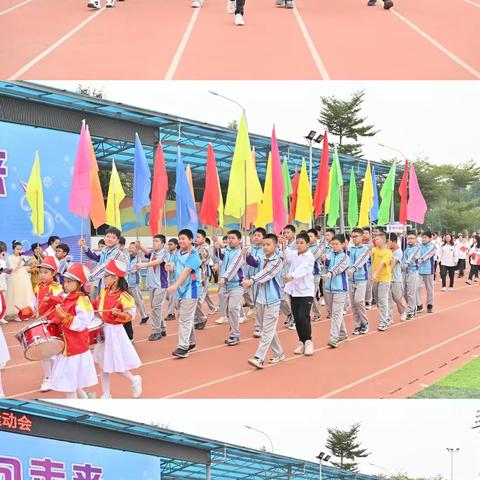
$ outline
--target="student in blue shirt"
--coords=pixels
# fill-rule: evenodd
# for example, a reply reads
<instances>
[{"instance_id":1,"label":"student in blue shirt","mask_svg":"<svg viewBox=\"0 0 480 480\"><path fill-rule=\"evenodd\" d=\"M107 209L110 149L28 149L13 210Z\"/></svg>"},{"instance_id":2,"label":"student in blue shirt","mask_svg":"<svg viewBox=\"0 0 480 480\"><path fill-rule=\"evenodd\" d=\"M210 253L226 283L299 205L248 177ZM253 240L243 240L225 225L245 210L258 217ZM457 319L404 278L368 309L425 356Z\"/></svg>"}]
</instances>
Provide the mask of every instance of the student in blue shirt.
<instances>
[{"instance_id":1,"label":"student in blue shirt","mask_svg":"<svg viewBox=\"0 0 480 480\"><path fill-rule=\"evenodd\" d=\"M432 241L432 234L429 230L422 233L422 243L420 246L420 255L417 261L419 267L418 271L419 275L417 287L417 312L423 311L422 298L422 287L425 286L426 292L427 313L433 313L434 293L434 279L436 246Z\"/></svg>"},{"instance_id":2,"label":"student in blue shirt","mask_svg":"<svg viewBox=\"0 0 480 480\"><path fill-rule=\"evenodd\" d=\"M178 240L175 238L171 238L167 244L167 248L169 255L168 262L174 263L179 251ZM167 315L164 320L168 321L175 320L176 299L174 293L173 295L167 294L168 306ZM169 287L173 282L173 273L168 271L169 283Z\"/></svg>"},{"instance_id":3,"label":"student in blue shirt","mask_svg":"<svg viewBox=\"0 0 480 480\"><path fill-rule=\"evenodd\" d=\"M169 295L175 293L178 303L179 326L178 335L178 347L172 354L177 357L182 358L188 357L190 352L194 351L196 348L194 328L194 316L201 289L200 278L201 280L201 260L198 252L193 249L193 234L191 230L187 229L182 229L178 235L178 240L180 249L174 261L167 264L167 270L174 273L174 283L168 287L167 291Z\"/></svg>"}]
</instances>

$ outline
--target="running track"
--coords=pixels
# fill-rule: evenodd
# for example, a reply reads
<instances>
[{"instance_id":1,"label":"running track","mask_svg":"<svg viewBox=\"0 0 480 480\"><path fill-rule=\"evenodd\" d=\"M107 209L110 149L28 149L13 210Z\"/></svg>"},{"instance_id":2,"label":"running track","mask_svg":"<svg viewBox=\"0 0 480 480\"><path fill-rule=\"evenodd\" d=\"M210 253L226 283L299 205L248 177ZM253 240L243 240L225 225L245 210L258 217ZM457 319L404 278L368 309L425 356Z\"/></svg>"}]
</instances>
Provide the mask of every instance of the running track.
<instances>
[{"instance_id":1,"label":"running track","mask_svg":"<svg viewBox=\"0 0 480 480\"><path fill-rule=\"evenodd\" d=\"M0 29L2 36L0 51L0 78L9 79L238 79L480 79L480 0L396 0L396 8L384 12L381 0L376 8L366 7L366 0L296 0L296 9L275 8L272 0L247 0L246 27L233 27L233 18L226 13L226 0L206 0L202 9L190 9L190 0L129 0L118 2L116 8L93 11L86 8L86 0L0 0Z\"/></svg>"},{"instance_id":2,"label":"running track","mask_svg":"<svg viewBox=\"0 0 480 480\"><path fill-rule=\"evenodd\" d=\"M330 324L326 319L312 324L315 353L312 357L297 356L292 353L297 341L296 332L284 329L282 317L279 326L280 337L288 360L260 371L248 365L247 359L255 353L257 339L252 338L253 318L242 325L242 341L238 346L229 347L222 344L228 333L228 326L214 324L213 320L217 315L210 317L207 328L197 333L197 350L186 359L175 359L170 354L176 346L176 321L167 323L168 336L157 342L148 342L146 338L150 332L150 325L135 327L136 340L135 345L144 365L137 371L143 376L144 398L299 398L403 398L409 396L465 363L480 353L480 324L477 317L480 304L479 285L467 286L461 281L454 292L437 292L434 314L421 314L411 321L400 323L396 314L394 324L385 332L376 331L377 309L369 311L371 330L367 335L354 337L334 350L326 347ZM38 390L42 377L40 364L25 361L13 333L21 328L21 324L13 322L3 327L13 359L2 372L6 393L16 398L53 398L59 395L51 392L42 395ZM126 380L112 376L112 393L114 398L127 398L132 394ZM351 314L347 314L348 330L352 330ZM102 393L98 386L93 389L99 397Z\"/></svg>"}]
</instances>

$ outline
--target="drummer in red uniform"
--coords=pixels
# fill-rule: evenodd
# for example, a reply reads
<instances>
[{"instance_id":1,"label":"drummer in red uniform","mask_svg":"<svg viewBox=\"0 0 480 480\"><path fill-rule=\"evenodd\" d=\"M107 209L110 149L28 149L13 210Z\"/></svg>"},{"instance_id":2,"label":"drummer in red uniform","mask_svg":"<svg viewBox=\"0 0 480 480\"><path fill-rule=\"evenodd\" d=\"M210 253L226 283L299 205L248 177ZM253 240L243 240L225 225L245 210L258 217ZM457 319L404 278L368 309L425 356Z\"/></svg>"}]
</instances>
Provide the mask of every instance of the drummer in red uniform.
<instances>
[{"instance_id":1,"label":"drummer in red uniform","mask_svg":"<svg viewBox=\"0 0 480 480\"><path fill-rule=\"evenodd\" d=\"M130 321L135 317L136 309L134 299L128 291L128 285L125 279L126 271L126 264L119 260L110 260L106 265L104 277L105 288L101 290L99 296L93 302L94 307L99 313L104 323L104 342L95 344L93 356L101 371L101 375L103 394L102 398L111 398L110 387L110 377L112 373L119 373L131 383L133 398L140 398L142 391L142 379L140 375L133 375L131 371L141 366L141 361L122 324Z\"/></svg>"},{"instance_id":2,"label":"drummer in red uniform","mask_svg":"<svg viewBox=\"0 0 480 480\"><path fill-rule=\"evenodd\" d=\"M32 307L26 307L21 310L18 315L21 320L23 320L34 317L43 317L47 320L52 320L54 313L54 307L59 303L63 302L63 289L61 285L54 281L57 274L59 264L55 257L45 256L38 267L39 277L39 281L34 290L35 296L32 301ZM53 357L40 361L44 373L44 377L40 389L41 392L46 392L50 390L50 380L53 363Z\"/></svg>"},{"instance_id":3,"label":"drummer in red uniform","mask_svg":"<svg viewBox=\"0 0 480 480\"><path fill-rule=\"evenodd\" d=\"M94 362L89 346L89 331L87 327L94 317L93 307L83 288L88 279L89 271L86 267L80 264L73 264L64 275L64 289L67 295L62 303L56 306L52 321L60 325L63 333L65 345L63 353L55 356L50 384L52 390L66 393L67 398L88 398L83 389L98 384Z\"/></svg>"}]
</instances>

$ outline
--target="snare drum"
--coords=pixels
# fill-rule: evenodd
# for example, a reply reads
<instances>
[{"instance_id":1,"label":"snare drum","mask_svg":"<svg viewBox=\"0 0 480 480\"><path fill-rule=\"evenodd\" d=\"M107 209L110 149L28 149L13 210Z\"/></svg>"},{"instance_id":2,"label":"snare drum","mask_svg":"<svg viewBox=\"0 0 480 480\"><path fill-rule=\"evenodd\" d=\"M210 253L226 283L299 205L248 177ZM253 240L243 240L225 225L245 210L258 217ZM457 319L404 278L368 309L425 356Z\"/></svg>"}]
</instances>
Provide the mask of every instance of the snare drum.
<instances>
[{"instance_id":1,"label":"snare drum","mask_svg":"<svg viewBox=\"0 0 480 480\"><path fill-rule=\"evenodd\" d=\"M100 317L95 317L88 326L89 334L89 342L90 348L93 348L96 344L103 343L105 338L104 337L103 322Z\"/></svg>"},{"instance_id":2,"label":"snare drum","mask_svg":"<svg viewBox=\"0 0 480 480\"><path fill-rule=\"evenodd\" d=\"M20 331L15 336L19 342L24 353L25 358L32 361L44 360L54 355L60 354L64 348L64 341L59 326L44 319L40 318Z\"/></svg>"}]
</instances>

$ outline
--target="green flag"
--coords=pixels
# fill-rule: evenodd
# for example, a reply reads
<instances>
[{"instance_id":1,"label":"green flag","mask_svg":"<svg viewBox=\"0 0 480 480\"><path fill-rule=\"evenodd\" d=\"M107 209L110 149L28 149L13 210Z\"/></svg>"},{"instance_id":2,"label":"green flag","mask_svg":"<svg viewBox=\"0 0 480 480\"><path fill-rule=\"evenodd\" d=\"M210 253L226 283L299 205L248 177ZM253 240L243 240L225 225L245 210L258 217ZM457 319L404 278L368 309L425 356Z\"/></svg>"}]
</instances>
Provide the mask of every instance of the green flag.
<instances>
[{"instance_id":1,"label":"green flag","mask_svg":"<svg viewBox=\"0 0 480 480\"><path fill-rule=\"evenodd\" d=\"M355 176L354 172L354 168L352 166L351 171L349 187L349 195L348 218L348 222L349 226L353 228L357 226L358 220L358 201L357 188Z\"/></svg>"},{"instance_id":2,"label":"green flag","mask_svg":"<svg viewBox=\"0 0 480 480\"><path fill-rule=\"evenodd\" d=\"M287 160L286 158L285 158L282 165L282 172L284 188L284 202L287 209L288 210L289 210L289 206L290 196L293 192L292 184L290 176L289 171Z\"/></svg>"},{"instance_id":3,"label":"green flag","mask_svg":"<svg viewBox=\"0 0 480 480\"><path fill-rule=\"evenodd\" d=\"M394 162L384 182L380 192L381 202L378 214L378 225L385 225L390 223L391 219L391 207L393 199L394 191L395 180L396 166Z\"/></svg>"},{"instance_id":4,"label":"green flag","mask_svg":"<svg viewBox=\"0 0 480 480\"><path fill-rule=\"evenodd\" d=\"M329 210L328 215L328 219L327 223L329 227L334 227L338 220L340 213L340 189L343 185L343 176L338 156L337 149L335 145L334 149L332 166L333 170L331 187L330 202Z\"/></svg>"}]
</instances>

